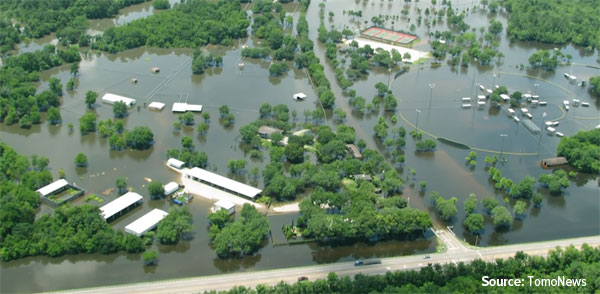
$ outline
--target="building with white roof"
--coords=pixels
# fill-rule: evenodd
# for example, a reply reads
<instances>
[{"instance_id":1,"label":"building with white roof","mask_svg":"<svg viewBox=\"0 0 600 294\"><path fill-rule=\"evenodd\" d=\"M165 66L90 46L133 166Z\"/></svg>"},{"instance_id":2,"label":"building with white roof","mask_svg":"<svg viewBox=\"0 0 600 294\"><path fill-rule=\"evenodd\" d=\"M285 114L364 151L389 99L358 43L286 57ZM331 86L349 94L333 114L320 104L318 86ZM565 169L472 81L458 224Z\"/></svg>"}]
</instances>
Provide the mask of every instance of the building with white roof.
<instances>
[{"instance_id":1,"label":"building with white roof","mask_svg":"<svg viewBox=\"0 0 600 294\"><path fill-rule=\"evenodd\" d=\"M234 213L235 213L235 204L231 202L224 199L223 199L221 200L220 200L213 205L213 211L216 212L222 209L226 210L230 215Z\"/></svg>"},{"instance_id":2,"label":"building with white roof","mask_svg":"<svg viewBox=\"0 0 600 294\"><path fill-rule=\"evenodd\" d=\"M164 103L158 102L152 102L148 105L149 109L154 110L160 111L160 110L164 109L165 105Z\"/></svg>"},{"instance_id":3,"label":"building with white roof","mask_svg":"<svg viewBox=\"0 0 600 294\"><path fill-rule=\"evenodd\" d=\"M103 216L106 221L109 221L116 218L122 214L130 209L135 207L143 202L143 197L135 192L128 192L105 205L100 208L101 215Z\"/></svg>"},{"instance_id":4,"label":"building with white roof","mask_svg":"<svg viewBox=\"0 0 600 294\"><path fill-rule=\"evenodd\" d=\"M202 110L202 105L194 104L190 104L186 103L176 102L177 103L173 103L172 110L172 112L185 112L189 111L194 112L201 112Z\"/></svg>"},{"instance_id":5,"label":"building with white roof","mask_svg":"<svg viewBox=\"0 0 600 294\"><path fill-rule=\"evenodd\" d=\"M102 97L102 101L109 104L113 104L117 102L121 102L125 103L129 107L136 103L136 100L134 99L118 95L109 93L107 93Z\"/></svg>"},{"instance_id":6,"label":"building with white roof","mask_svg":"<svg viewBox=\"0 0 600 294\"><path fill-rule=\"evenodd\" d=\"M174 158L169 158L167 162L168 165L175 168L180 169L184 167L185 163L185 162L182 161Z\"/></svg>"},{"instance_id":7,"label":"building with white roof","mask_svg":"<svg viewBox=\"0 0 600 294\"><path fill-rule=\"evenodd\" d=\"M197 167L191 169L186 171L185 177L196 181L210 185L231 193L249 198L254 199L263 191L256 188L245 184L222 176Z\"/></svg>"},{"instance_id":8,"label":"building with white roof","mask_svg":"<svg viewBox=\"0 0 600 294\"><path fill-rule=\"evenodd\" d=\"M168 215L168 213L162 210L158 209L154 209L143 216L139 218L125 227L124 231L128 233L133 234L137 236L141 236L145 233L155 228L160 221Z\"/></svg>"},{"instance_id":9,"label":"building with white roof","mask_svg":"<svg viewBox=\"0 0 600 294\"><path fill-rule=\"evenodd\" d=\"M293 95L294 100L302 100L306 99L307 95L303 93L297 93Z\"/></svg>"},{"instance_id":10,"label":"building with white roof","mask_svg":"<svg viewBox=\"0 0 600 294\"><path fill-rule=\"evenodd\" d=\"M43 187L35 191L37 192L43 197L45 197L49 195L54 193L59 192L69 187L69 186L68 182L64 179L60 179Z\"/></svg>"},{"instance_id":11,"label":"building with white roof","mask_svg":"<svg viewBox=\"0 0 600 294\"><path fill-rule=\"evenodd\" d=\"M167 196L175 192L179 189L179 184L175 182L171 182L163 186L164 190L164 195L168 195Z\"/></svg>"}]
</instances>

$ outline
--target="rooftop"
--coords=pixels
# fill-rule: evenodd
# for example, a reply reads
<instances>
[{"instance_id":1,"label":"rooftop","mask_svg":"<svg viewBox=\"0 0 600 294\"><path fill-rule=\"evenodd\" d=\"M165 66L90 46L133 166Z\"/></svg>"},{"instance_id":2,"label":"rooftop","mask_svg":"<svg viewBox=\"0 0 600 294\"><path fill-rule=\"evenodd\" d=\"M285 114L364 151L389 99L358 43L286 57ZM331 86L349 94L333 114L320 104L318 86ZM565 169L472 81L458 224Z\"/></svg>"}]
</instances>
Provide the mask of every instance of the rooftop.
<instances>
[{"instance_id":1,"label":"rooftop","mask_svg":"<svg viewBox=\"0 0 600 294\"><path fill-rule=\"evenodd\" d=\"M220 200L214 204L214 206L223 208L224 209L228 210L236 206L235 205L235 204L227 200L223 199Z\"/></svg>"},{"instance_id":2,"label":"rooftop","mask_svg":"<svg viewBox=\"0 0 600 294\"><path fill-rule=\"evenodd\" d=\"M274 133L280 133L284 132L280 129L267 126L261 126L260 128L259 126L258 132L259 134L263 134L270 135Z\"/></svg>"},{"instance_id":3,"label":"rooftop","mask_svg":"<svg viewBox=\"0 0 600 294\"><path fill-rule=\"evenodd\" d=\"M126 104L128 106L130 106L136 103L136 100L134 99L118 95L109 93L107 93L103 95L102 100L104 102L112 104L118 102L122 102Z\"/></svg>"},{"instance_id":4,"label":"rooftop","mask_svg":"<svg viewBox=\"0 0 600 294\"><path fill-rule=\"evenodd\" d=\"M154 209L147 213L133 222L128 225L124 228L125 232L133 234L140 236L152 229L165 217L169 214L162 210L158 209Z\"/></svg>"},{"instance_id":5,"label":"rooftop","mask_svg":"<svg viewBox=\"0 0 600 294\"><path fill-rule=\"evenodd\" d=\"M233 180L197 167L194 167L186 172L187 175L226 189L240 194L250 198L254 198L263 191L256 188L237 181Z\"/></svg>"},{"instance_id":6,"label":"rooftop","mask_svg":"<svg viewBox=\"0 0 600 294\"><path fill-rule=\"evenodd\" d=\"M35 191L39 193L44 197L68 185L68 182L64 179L60 179L43 187Z\"/></svg>"},{"instance_id":7,"label":"rooftop","mask_svg":"<svg viewBox=\"0 0 600 294\"><path fill-rule=\"evenodd\" d=\"M202 110L202 105L194 104L183 103L179 102L175 102L174 104L173 102L172 111L175 112L185 112L189 111L194 112L201 112Z\"/></svg>"},{"instance_id":8,"label":"rooftop","mask_svg":"<svg viewBox=\"0 0 600 294\"><path fill-rule=\"evenodd\" d=\"M128 192L105 205L100 208L101 214L104 218L106 220L126 208L139 201L142 201L143 197L135 192Z\"/></svg>"}]
</instances>

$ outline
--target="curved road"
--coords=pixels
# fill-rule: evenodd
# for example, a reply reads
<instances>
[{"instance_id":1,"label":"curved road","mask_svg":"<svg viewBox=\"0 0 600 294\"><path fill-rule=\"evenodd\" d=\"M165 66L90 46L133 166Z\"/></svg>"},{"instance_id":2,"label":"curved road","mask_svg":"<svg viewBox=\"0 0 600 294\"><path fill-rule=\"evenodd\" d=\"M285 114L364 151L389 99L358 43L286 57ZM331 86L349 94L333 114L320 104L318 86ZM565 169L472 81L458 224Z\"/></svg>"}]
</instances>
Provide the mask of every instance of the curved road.
<instances>
[{"instance_id":1,"label":"curved road","mask_svg":"<svg viewBox=\"0 0 600 294\"><path fill-rule=\"evenodd\" d=\"M188 278L182 279L119 285L103 287L71 290L62 292L71 293L174 293L200 293L210 290L227 290L238 285L249 287L254 287L260 284L266 284L273 285L283 281L290 283L296 282L299 276L306 276L310 279L325 279L330 272L334 272L340 276L353 276L359 273L368 274L383 274L390 271L417 269L435 263L443 264L448 263L468 262L477 259L492 260L514 256L516 252L522 251L530 255L546 255L548 251L558 246L565 247L572 245L579 247L585 243L595 247L600 245L600 236L595 236L561 240L503 246L484 248L467 248L456 238L452 232L445 230L436 230L436 234L448 248L444 253L431 254L429 259L425 259L423 255L383 258L381 264L360 266L356 267L352 262L348 262L301 267L277 269L270 270Z\"/></svg>"}]
</instances>

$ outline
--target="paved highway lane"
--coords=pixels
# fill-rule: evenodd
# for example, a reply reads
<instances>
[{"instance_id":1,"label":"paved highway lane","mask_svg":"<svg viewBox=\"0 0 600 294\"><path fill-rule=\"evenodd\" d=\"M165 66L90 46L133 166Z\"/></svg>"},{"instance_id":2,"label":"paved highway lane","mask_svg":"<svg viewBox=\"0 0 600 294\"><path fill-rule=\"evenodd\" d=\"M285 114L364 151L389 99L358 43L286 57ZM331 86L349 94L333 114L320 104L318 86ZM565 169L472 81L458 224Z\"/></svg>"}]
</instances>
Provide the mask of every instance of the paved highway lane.
<instances>
[{"instance_id":1,"label":"paved highway lane","mask_svg":"<svg viewBox=\"0 0 600 294\"><path fill-rule=\"evenodd\" d=\"M267 284L274 285L281 281L292 283L296 282L298 277L305 276L312 280L326 278L329 272L334 272L340 276L353 276L359 273L368 274L383 274L390 271L417 269L435 263L443 264L448 263L468 262L477 259L482 259L487 261L514 256L516 252L522 251L530 255L546 255L548 251L557 247L566 247L573 245L579 248L582 244L586 243L591 246L600 246L600 236L596 236L541 242L482 248L467 248L450 232L446 230L436 230L435 232L444 242L447 246L448 250L442 253L430 254L427 260L424 255L420 255L384 258L381 264L356 266L351 262L329 264L251 272L238 273L151 282L64 291L64 293L80 293L84 294L101 293L107 294L112 293L200 293L209 290L228 290L234 286L241 285L249 287L254 287L259 284Z\"/></svg>"}]
</instances>

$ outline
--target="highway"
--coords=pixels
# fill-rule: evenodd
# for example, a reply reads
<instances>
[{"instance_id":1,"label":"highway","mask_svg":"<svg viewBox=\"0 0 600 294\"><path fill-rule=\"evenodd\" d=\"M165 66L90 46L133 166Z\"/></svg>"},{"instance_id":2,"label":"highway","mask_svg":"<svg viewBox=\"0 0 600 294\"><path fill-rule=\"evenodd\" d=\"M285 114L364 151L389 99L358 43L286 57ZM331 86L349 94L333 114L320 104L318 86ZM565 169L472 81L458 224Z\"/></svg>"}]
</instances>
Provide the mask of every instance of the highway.
<instances>
[{"instance_id":1,"label":"highway","mask_svg":"<svg viewBox=\"0 0 600 294\"><path fill-rule=\"evenodd\" d=\"M62 291L62 293L80 293L84 294L99 293L199 293L209 290L228 290L234 286L241 285L248 287L254 287L259 284L265 284L274 285L281 281L292 283L296 282L298 277L306 276L311 280L327 278L328 273L333 272L340 276L353 276L359 273L368 274L383 274L389 271L417 269L435 263L444 264L449 263L468 262L479 258L487 261L514 256L516 252L522 251L530 255L546 255L548 251L558 246L563 248L573 245L579 248L584 242L593 247L600 246L600 236L595 236L561 240L481 248L467 248L449 230L435 230L436 235L440 238L447 248L446 252L430 254L428 259L423 255L404 256L381 259L383 263L372 265L356 266L351 262L338 263L279 269L208 276L120 285Z\"/></svg>"}]
</instances>

